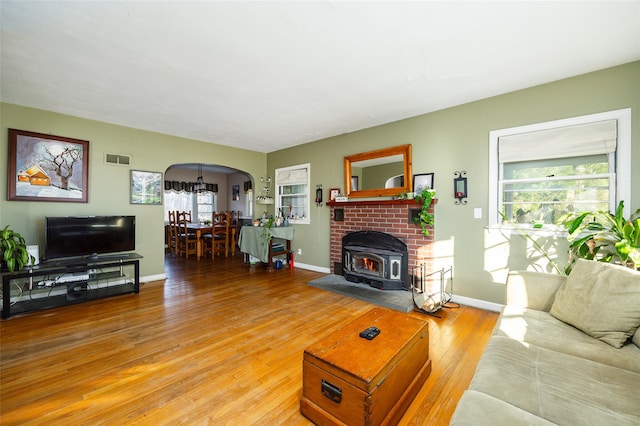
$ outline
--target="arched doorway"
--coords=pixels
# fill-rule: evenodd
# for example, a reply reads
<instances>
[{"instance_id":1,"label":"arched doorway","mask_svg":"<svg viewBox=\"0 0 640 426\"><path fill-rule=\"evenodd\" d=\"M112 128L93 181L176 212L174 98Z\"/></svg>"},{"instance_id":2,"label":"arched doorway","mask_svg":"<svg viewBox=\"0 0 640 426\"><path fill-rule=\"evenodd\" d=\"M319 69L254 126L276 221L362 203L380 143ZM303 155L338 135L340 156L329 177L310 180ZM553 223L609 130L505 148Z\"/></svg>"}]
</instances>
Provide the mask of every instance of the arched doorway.
<instances>
[{"instance_id":1,"label":"arched doorway","mask_svg":"<svg viewBox=\"0 0 640 426\"><path fill-rule=\"evenodd\" d=\"M210 219L213 211L240 211L240 218L251 220L254 210L253 177L246 172L226 166L200 163L183 163L169 166L165 171L164 180L164 197L165 222L168 220L168 211L172 210L185 211L191 211L193 220L198 220ZM205 184L198 186L199 182Z\"/></svg>"}]
</instances>

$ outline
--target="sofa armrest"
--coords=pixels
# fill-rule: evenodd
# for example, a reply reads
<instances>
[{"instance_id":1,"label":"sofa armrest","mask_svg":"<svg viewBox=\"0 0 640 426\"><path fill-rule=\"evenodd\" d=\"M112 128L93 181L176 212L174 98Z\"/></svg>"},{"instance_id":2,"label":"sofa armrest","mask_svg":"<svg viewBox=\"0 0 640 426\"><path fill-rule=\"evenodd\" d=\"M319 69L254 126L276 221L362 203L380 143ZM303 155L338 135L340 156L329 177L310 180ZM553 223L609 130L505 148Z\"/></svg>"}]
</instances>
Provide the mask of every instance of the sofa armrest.
<instances>
[{"instance_id":1,"label":"sofa armrest","mask_svg":"<svg viewBox=\"0 0 640 426\"><path fill-rule=\"evenodd\" d=\"M556 292L561 285L565 282L567 277L561 275L538 272L526 271L509 272L507 279L507 305L511 305L548 312L553 304Z\"/></svg>"}]
</instances>

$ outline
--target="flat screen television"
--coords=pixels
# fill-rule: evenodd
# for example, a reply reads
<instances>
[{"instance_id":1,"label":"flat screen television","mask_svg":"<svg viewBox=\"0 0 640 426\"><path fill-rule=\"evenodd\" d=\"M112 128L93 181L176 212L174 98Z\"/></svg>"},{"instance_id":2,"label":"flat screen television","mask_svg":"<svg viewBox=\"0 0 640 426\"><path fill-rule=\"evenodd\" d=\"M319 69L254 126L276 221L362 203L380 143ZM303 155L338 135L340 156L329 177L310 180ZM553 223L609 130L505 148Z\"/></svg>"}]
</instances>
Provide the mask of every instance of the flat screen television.
<instances>
[{"instance_id":1,"label":"flat screen television","mask_svg":"<svg viewBox=\"0 0 640 426\"><path fill-rule=\"evenodd\" d=\"M135 250L135 216L76 216L72 217L46 217L45 228L45 259L52 259L68 257L84 257L95 258L100 254L125 252Z\"/></svg>"}]
</instances>

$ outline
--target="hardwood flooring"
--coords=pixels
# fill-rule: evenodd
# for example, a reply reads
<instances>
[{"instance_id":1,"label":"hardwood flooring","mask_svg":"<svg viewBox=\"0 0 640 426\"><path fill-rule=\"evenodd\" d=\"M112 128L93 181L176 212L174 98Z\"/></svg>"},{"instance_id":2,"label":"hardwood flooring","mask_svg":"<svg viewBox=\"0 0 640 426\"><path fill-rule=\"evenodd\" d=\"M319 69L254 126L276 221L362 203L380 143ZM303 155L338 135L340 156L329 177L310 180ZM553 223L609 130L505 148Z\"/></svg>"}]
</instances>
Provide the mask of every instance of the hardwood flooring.
<instances>
[{"instance_id":1,"label":"hardwood flooring","mask_svg":"<svg viewBox=\"0 0 640 426\"><path fill-rule=\"evenodd\" d=\"M100 424L162 425L175 424L202 425L311 425L299 412L302 375L302 354L305 348L340 326L371 309L373 305L308 286L306 282L324 274L299 269L267 271L263 265L246 266L239 256L200 262L166 257L167 281L143 284L139 295L126 295L60 308L17 316L0 322L0 413L2 425L47 424L95 425ZM399 424L405 425L444 425L448 423L457 402L468 385L497 318L497 314L467 307L440 310L442 319L413 313L408 314L429 321L430 349L433 371Z\"/></svg>"}]
</instances>

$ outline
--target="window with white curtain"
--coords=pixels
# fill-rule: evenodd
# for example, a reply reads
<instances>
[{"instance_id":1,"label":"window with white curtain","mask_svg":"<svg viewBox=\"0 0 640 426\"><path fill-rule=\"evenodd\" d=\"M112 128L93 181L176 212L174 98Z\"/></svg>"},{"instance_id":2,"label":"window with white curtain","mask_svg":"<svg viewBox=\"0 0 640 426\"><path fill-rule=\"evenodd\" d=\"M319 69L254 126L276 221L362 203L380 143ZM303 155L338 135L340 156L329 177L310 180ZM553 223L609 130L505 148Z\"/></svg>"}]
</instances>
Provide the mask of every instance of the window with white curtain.
<instances>
[{"instance_id":1,"label":"window with white curtain","mask_svg":"<svg viewBox=\"0 0 640 426\"><path fill-rule=\"evenodd\" d=\"M183 191L164 190L164 219L168 222L168 211L188 211L192 212L192 220L196 220L200 221L212 219L212 213L216 210L217 200L217 193L208 191L200 193Z\"/></svg>"},{"instance_id":2,"label":"window with white curtain","mask_svg":"<svg viewBox=\"0 0 640 426\"><path fill-rule=\"evenodd\" d=\"M276 212L282 212L283 215L289 217L289 222L299 224L310 224L310 163L299 165L276 169L275 174L276 204Z\"/></svg>"},{"instance_id":3,"label":"window with white curtain","mask_svg":"<svg viewBox=\"0 0 640 426\"><path fill-rule=\"evenodd\" d=\"M501 130L490 132L490 225L502 224L505 217L508 221L559 230L564 214L580 211L614 211L619 200L628 200L630 192L630 110L615 111Z\"/></svg>"},{"instance_id":4,"label":"window with white curtain","mask_svg":"<svg viewBox=\"0 0 640 426\"><path fill-rule=\"evenodd\" d=\"M194 194L189 192L183 191L179 191L169 190L164 192L164 217L165 221L169 221L168 214L169 211L194 211Z\"/></svg>"}]
</instances>

